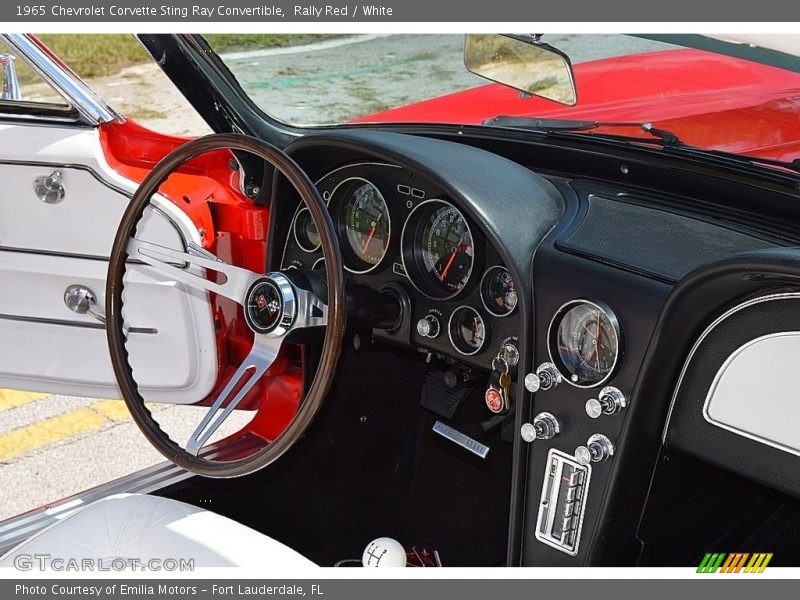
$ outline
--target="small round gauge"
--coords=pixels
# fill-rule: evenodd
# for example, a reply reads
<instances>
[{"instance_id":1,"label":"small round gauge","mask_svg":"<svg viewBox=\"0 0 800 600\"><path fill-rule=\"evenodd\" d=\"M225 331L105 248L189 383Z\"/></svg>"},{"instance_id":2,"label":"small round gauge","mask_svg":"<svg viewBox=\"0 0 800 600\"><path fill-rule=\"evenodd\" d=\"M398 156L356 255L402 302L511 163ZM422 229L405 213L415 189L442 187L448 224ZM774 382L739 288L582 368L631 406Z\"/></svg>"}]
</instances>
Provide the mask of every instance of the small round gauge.
<instances>
[{"instance_id":1,"label":"small round gauge","mask_svg":"<svg viewBox=\"0 0 800 600\"><path fill-rule=\"evenodd\" d=\"M326 266L325 263L325 259L324 257L320 257L314 262L312 266L312 270L316 270L325 271Z\"/></svg>"},{"instance_id":2,"label":"small round gauge","mask_svg":"<svg viewBox=\"0 0 800 600\"><path fill-rule=\"evenodd\" d=\"M391 220L388 207L381 192L373 183L361 178L354 177L341 182L334 191L331 198L331 204L336 212L340 237L348 243L343 244L343 256L346 268L357 273L365 273L375 268L383 259L389 246L391 227Z\"/></svg>"},{"instance_id":3,"label":"small round gauge","mask_svg":"<svg viewBox=\"0 0 800 600\"><path fill-rule=\"evenodd\" d=\"M321 242L321 238L310 212L307 208L302 208L297 213L293 225L293 231L296 242L300 248L306 252L313 252L319 249Z\"/></svg>"},{"instance_id":4,"label":"small round gauge","mask_svg":"<svg viewBox=\"0 0 800 600\"><path fill-rule=\"evenodd\" d=\"M550 356L566 381L578 387L594 387L606 381L612 374L618 362L621 349L621 332L617 318L608 307L600 303L582 300L576 300L566 304L559 310L551 323L548 335Z\"/></svg>"},{"instance_id":5,"label":"small round gauge","mask_svg":"<svg viewBox=\"0 0 800 600\"><path fill-rule=\"evenodd\" d=\"M417 289L429 297L436 299L448 299L458 294L468 282L474 266L475 252L473 237L467 222L459 210L447 202L440 200L431 200L419 204L409 216L403 231L402 256L403 262L410 279Z\"/></svg>"},{"instance_id":6,"label":"small round gauge","mask_svg":"<svg viewBox=\"0 0 800 600\"><path fill-rule=\"evenodd\" d=\"M450 341L457 351L465 355L472 355L477 353L483 346L487 337L487 330L485 322L479 313L474 308L467 306L461 306L454 311L451 316L449 322L448 329Z\"/></svg>"},{"instance_id":7,"label":"small round gauge","mask_svg":"<svg viewBox=\"0 0 800 600\"><path fill-rule=\"evenodd\" d=\"M504 266L492 266L484 275L481 284L481 295L484 306L488 312L495 316L501 317L511 314L516 308L518 301L518 292L514 281L509 271Z\"/></svg>"}]
</instances>

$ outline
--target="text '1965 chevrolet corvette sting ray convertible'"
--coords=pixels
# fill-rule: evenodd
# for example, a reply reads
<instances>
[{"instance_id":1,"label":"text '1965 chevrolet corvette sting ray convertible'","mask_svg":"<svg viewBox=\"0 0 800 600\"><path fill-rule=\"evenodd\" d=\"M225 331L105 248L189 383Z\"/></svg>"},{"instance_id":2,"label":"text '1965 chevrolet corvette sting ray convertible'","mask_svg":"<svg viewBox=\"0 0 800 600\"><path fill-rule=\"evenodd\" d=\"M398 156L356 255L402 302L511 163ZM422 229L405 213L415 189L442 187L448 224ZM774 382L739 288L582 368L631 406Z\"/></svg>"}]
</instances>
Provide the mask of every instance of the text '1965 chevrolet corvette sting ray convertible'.
<instances>
[{"instance_id":1,"label":"text '1965 chevrolet corvette sting ray convertible'","mask_svg":"<svg viewBox=\"0 0 800 600\"><path fill-rule=\"evenodd\" d=\"M63 558L186 556L201 566L361 565L472 566L696 566L707 551L758 553L773 565L800 564L800 37L775 35L752 39L693 36L606 37L604 53L571 35L376 36L315 41L321 51L215 52L212 42L198 35L139 35L143 47L214 134L191 138L157 133L119 114L35 35L3 35L0 123L0 388L123 400L140 431L140 447L154 446L168 460L0 523L0 566L41 551Z\"/></svg>"}]
</instances>

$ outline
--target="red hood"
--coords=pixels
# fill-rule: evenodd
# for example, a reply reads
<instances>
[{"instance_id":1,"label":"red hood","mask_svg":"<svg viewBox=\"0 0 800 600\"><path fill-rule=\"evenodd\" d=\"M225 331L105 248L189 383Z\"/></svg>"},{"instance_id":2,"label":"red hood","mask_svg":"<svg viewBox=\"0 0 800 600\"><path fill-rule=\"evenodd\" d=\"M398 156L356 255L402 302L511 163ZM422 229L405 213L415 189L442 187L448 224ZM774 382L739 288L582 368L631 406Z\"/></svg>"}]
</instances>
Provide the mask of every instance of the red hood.
<instances>
[{"instance_id":1,"label":"red hood","mask_svg":"<svg viewBox=\"0 0 800 600\"><path fill-rule=\"evenodd\" d=\"M800 159L800 74L739 59L697 50L686 49L645 53L582 63L574 66L579 98L576 107L567 107L539 98L521 99L516 91L497 84L486 85L361 118L355 122L427 122L477 124L498 115L609 121L651 122L657 127L673 132L682 140L691 145L784 160ZM641 135L640 131L615 128L614 133Z\"/></svg>"}]
</instances>

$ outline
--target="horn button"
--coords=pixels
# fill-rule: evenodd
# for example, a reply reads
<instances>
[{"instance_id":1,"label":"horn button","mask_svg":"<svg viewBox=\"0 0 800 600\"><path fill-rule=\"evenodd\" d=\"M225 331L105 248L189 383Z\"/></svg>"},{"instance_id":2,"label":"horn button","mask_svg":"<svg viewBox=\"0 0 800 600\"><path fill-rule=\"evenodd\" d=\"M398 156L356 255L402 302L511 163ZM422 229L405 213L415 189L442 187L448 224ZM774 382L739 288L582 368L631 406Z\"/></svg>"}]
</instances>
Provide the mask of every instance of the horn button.
<instances>
[{"instance_id":1,"label":"horn button","mask_svg":"<svg viewBox=\"0 0 800 600\"><path fill-rule=\"evenodd\" d=\"M273 273L254 282L249 289L245 306L245 316L248 326L256 333L265 334L275 332L282 334L290 328L294 321L296 314L296 298L293 286L286 277L279 273Z\"/></svg>"}]
</instances>

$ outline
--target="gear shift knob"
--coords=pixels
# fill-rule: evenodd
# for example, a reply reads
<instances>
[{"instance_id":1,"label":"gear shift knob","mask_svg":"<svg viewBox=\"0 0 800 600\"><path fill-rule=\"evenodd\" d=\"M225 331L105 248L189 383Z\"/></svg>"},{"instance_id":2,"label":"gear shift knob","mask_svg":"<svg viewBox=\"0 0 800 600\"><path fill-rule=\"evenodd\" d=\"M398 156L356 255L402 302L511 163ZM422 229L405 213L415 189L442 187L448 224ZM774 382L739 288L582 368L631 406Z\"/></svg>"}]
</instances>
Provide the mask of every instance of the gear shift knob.
<instances>
[{"instance_id":1,"label":"gear shift knob","mask_svg":"<svg viewBox=\"0 0 800 600\"><path fill-rule=\"evenodd\" d=\"M404 548L397 540L387 537L382 537L374 540L367 545L362 556L362 563L364 567L405 567L407 562L406 552Z\"/></svg>"}]
</instances>

